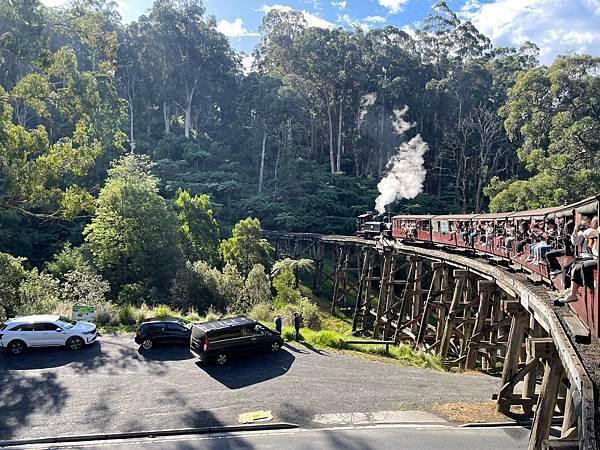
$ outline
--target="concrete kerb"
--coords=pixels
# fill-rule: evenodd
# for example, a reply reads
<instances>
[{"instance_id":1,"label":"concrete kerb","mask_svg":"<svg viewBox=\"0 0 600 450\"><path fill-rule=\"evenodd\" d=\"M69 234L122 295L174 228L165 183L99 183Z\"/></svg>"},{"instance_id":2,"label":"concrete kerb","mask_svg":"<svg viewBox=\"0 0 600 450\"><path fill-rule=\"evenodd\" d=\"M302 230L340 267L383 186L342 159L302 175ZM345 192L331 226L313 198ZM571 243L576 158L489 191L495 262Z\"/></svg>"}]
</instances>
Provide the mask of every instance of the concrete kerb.
<instances>
[{"instance_id":1,"label":"concrete kerb","mask_svg":"<svg viewBox=\"0 0 600 450\"><path fill-rule=\"evenodd\" d=\"M223 433L282 430L299 428L300 425L282 422L283 423L265 423L225 426L218 426L199 428L189 428L158 430L132 432L91 434L64 436L48 437L25 439L11 440L0 440L0 448L6 448L25 445L48 444L54 444L76 442L103 441L122 439L149 438L172 436Z\"/></svg>"}]
</instances>

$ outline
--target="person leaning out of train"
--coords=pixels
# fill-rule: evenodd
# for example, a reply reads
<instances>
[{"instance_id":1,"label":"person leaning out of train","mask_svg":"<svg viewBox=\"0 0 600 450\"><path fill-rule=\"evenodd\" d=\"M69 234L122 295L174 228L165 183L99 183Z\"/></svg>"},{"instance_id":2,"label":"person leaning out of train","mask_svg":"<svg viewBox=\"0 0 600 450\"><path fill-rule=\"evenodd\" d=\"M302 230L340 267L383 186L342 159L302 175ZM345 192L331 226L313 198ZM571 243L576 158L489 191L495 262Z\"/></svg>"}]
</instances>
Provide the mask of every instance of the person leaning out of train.
<instances>
[{"instance_id":1,"label":"person leaning out of train","mask_svg":"<svg viewBox=\"0 0 600 450\"><path fill-rule=\"evenodd\" d=\"M573 236L573 245L581 245L581 251L574 260L570 268L570 287L569 294L562 301L563 304L578 301L578 292L581 287L594 288L594 284L593 273L598 264L599 244L598 221L598 217L596 216L590 221L588 217L575 227L575 232Z\"/></svg>"},{"instance_id":2,"label":"person leaning out of train","mask_svg":"<svg viewBox=\"0 0 600 450\"><path fill-rule=\"evenodd\" d=\"M558 260L559 257L568 256L570 257L574 255L573 248L572 237L575 227L575 223L573 220L569 220L564 226L561 226L557 239L557 249L549 251L546 255L546 259L551 277L558 275L563 271L563 268Z\"/></svg>"}]
</instances>

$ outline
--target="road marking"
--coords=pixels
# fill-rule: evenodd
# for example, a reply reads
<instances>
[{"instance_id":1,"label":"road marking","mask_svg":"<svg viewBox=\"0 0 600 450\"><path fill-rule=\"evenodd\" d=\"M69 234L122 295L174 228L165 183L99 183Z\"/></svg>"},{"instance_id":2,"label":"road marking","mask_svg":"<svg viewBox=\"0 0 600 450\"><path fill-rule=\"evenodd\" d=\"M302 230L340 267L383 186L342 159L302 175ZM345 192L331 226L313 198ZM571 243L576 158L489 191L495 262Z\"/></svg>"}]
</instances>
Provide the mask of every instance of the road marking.
<instances>
[{"instance_id":1,"label":"road marking","mask_svg":"<svg viewBox=\"0 0 600 450\"><path fill-rule=\"evenodd\" d=\"M246 424L260 422L264 422L272 420L273 418L271 411L260 410L241 414L239 416L239 423Z\"/></svg>"},{"instance_id":2,"label":"road marking","mask_svg":"<svg viewBox=\"0 0 600 450\"><path fill-rule=\"evenodd\" d=\"M409 423L446 423L445 420L431 413L422 411L412 411L382 411L367 413L360 412L350 413L316 414L312 422L328 425L331 424L352 424L356 425L371 424Z\"/></svg>"}]
</instances>

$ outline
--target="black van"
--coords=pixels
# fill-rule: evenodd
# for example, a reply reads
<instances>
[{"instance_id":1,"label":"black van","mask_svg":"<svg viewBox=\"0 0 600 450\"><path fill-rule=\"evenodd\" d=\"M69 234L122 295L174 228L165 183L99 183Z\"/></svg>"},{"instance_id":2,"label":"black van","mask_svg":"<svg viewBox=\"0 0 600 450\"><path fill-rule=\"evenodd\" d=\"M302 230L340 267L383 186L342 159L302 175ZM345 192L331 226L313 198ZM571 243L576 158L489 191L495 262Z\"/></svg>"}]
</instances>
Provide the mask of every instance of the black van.
<instances>
[{"instance_id":1,"label":"black van","mask_svg":"<svg viewBox=\"0 0 600 450\"><path fill-rule=\"evenodd\" d=\"M237 317L193 325L190 341L190 351L202 361L214 362L219 365L223 365L233 356L266 352L276 352L283 346L283 340L279 334L251 319L244 317Z\"/></svg>"}]
</instances>

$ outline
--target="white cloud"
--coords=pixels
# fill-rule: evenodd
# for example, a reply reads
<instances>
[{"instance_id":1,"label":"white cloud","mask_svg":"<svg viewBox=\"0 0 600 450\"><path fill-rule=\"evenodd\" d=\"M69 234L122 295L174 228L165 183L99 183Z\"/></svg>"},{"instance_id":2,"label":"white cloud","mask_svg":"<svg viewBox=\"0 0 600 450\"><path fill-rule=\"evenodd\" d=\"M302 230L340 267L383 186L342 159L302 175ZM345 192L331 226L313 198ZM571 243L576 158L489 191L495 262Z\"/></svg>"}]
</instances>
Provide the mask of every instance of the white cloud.
<instances>
[{"instance_id":1,"label":"white cloud","mask_svg":"<svg viewBox=\"0 0 600 450\"><path fill-rule=\"evenodd\" d=\"M386 22L386 18L382 16L368 16L363 19L364 22L373 23L384 23Z\"/></svg>"},{"instance_id":2,"label":"white cloud","mask_svg":"<svg viewBox=\"0 0 600 450\"><path fill-rule=\"evenodd\" d=\"M461 11L462 16L471 20L478 29L492 40L495 45L504 46L518 46L528 39L540 47L540 59L543 64L551 64L555 57L561 54L584 53L600 56L600 0L496 0L491 3L481 3L477 0L470 0Z\"/></svg>"},{"instance_id":3,"label":"white cloud","mask_svg":"<svg viewBox=\"0 0 600 450\"><path fill-rule=\"evenodd\" d=\"M346 9L347 7L347 0L341 0L337 1L333 1L332 0L331 5L340 9Z\"/></svg>"},{"instance_id":4,"label":"white cloud","mask_svg":"<svg viewBox=\"0 0 600 450\"><path fill-rule=\"evenodd\" d=\"M395 14L400 12L403 10L404 6L408 1L409 0L378 0L379 5L384 7L388 9L391 13Z\"/></svg>"},{"instance_id":5,"label":"white cloud","mask_svg":"<svg viewBox=\"0 0 600 450\"><path fill-rule=\"evenodd\" d=\"M331 29L336 28L335 24L305 10L300 11L301 12L309 27L313 27ZM275 4L273 5L263 5L261 9L265 14L272 10L277 10L287 12L295 11L293 10L295 9L287 5Z\"/></svg>"},{"instance_id":6,"label":"white cloud","mask_svg":"<svg viewBox=\"0 0 600 450\"><path fill-rule=\"evenodd\" d=\"M244 27L242 18L237 18L232 22L225 20L220 20L217 25L217 30L225 35L225 36L233 38L248 36L256 36L259 34L257 33L250 32Z\"/></svg>"}]
</instances>

